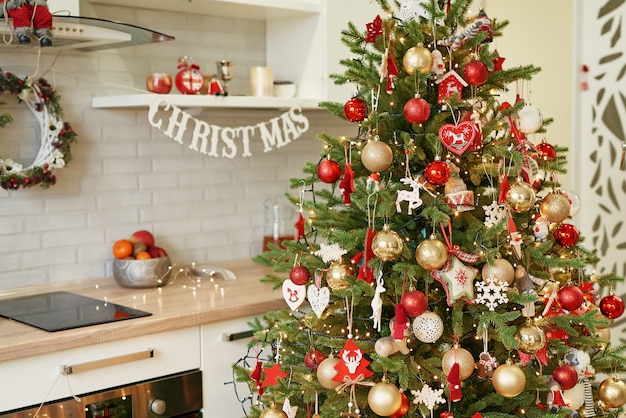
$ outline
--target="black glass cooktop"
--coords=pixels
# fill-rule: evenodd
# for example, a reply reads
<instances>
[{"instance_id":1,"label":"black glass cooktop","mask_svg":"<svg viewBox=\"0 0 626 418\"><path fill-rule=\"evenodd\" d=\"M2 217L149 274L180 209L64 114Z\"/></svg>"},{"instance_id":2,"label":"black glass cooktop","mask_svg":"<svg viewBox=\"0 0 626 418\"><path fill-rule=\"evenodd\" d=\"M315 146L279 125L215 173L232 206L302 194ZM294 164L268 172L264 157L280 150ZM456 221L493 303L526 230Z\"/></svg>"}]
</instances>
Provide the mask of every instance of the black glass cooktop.
<instances>
[{"instance_id":1,"label":"black glass cooktop","mask_svg":"<svg viewBox=\"0 0 626 418\"><path fill-rule=\"evenodd\" d=\"M13 298L13 299L0 300L0 316L10 319L47 331L52 332L124 320L141 317L150 316L151 313L68 292L60 291L56 292Z\"/></svg>"}]
</instances>

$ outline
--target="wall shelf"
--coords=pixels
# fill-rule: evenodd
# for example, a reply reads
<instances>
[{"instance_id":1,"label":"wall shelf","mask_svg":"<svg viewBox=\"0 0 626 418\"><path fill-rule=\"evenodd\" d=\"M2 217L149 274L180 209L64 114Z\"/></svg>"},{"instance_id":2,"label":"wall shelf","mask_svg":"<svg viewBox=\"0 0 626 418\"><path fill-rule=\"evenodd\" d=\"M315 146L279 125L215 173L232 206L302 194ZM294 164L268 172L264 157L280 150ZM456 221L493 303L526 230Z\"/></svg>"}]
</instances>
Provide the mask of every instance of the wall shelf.
<instances>
[{"instance_id":1,"label":"wall shelf","mask_svg":"<svg viewBox=\"0 0 626 418\"><path fill-rule=\"evenodd\" d=\"M242 18L242 19L265 20L286 18L309 14L318 14L322 11L321 0L214 0L206 1L168 0L138 0L131 2L124 0L89 0L95 4L101 4L167 11L183 13Z\"/></svg>"},{"instance_id":2,"label":"wall shelf","mask_svg":"<svg viewBox=\"0 0 626 418\"><path fill-rule=\"evenodd\" d=\"M314 99L270 97L236 96L188 95L174 94L165 94L161 95L157 94L145 93L147 94L138 94L114 96L101 96L92 98L92 108L146 108L158 100L164 100L171 104L181 108L229 108L252 109L276 109L289 108L293 106L298 106L304 109L319 109L318 104L320 100Z\"/></svg>"}]
</instances>

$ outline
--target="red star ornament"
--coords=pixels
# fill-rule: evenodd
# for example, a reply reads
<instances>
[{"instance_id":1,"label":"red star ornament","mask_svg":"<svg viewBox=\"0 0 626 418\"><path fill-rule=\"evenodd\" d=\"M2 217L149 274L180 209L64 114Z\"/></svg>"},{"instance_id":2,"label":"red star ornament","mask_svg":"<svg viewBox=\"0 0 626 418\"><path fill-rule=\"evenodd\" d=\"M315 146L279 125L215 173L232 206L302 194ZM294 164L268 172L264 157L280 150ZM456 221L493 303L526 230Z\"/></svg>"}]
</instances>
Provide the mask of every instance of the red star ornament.
<instances>
[{"instance_id":1,"label":"red star ornament","mask_svg":"<svg viewBox=\"0 0 626 418\"><path fill-rule=\"evenodd\" d=\"M363 352L358 347L352 339L348 339L343 349L339 354L339 362L334 367L338 373L334 376L332 380L340 382L344 382L347 380L352 380L363 379L371 377L374 373L366 367L371 363L363 356Z\"/></svg>"},{"instance_id":2,"label":"red star ornament","mask_svg":"<svg viewBox=\"0 0 626 418\"><path fill-rule=\"evenodd\" d=\"M286 378L289 374L286 372L282 372L278 363L275 363L272 367L268 368L263 368L266 376L260 388L264 388L270 386L277 385L278 383L277 378Z\"/></svg>"},{"instance_id":3,"label":"red star ornament","mask_svg":"<svg viewBox=\"0 0 626 418\"><path fill-rule=\"evenodd\" d=\"M367 33L365 41L369 43L374 43L378 37L383 35L382 24L382 19L378 14L375 19L371 22L366 24Z\"/></svg>"},{"instance_id":4,"label":"red star ornament","mask_svg":"<svg viewBox=\"0 0 626 418\"><path fill-rule=\"evenodd\" d=\"M498 56L492 60L494 67L492 72L501 71L502 71L503 67L502 68L503 63L505 60L505 58L500 56Z\"/></svg>"},{"instance_id":5,"label":"red star ornament","mask_svg":"<svg viewBox=\"0 0 626 418\"><path fill-rule=\"evenodd\" d=\"M447 266L440 270L435 270L430 273L432 277L442 284L445 290L447 298L447 304L451 307L458 299L463 299L470 304L474 298L474 286L473 282L477 275L478 271L476 268L465 266L456 256L451 256Z\"/></svg>"}]
</instances>

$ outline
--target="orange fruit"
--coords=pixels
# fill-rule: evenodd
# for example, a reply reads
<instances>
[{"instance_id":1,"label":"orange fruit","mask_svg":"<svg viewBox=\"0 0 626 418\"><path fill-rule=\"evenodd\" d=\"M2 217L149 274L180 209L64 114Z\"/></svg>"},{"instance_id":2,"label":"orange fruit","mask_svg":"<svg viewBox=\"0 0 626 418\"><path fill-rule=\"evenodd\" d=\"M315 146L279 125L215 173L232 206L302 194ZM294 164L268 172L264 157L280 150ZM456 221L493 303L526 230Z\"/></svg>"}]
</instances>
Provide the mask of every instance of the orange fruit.
<instances>
[{"instance_id":1,"label":"orange fruit","mask_svg":"<svg viewBox=\"0 0 626 418\"><path fill-rule=\"evenodd\" d=\"M148 252L146 251L141 251L137 253L135 258L138 260L152 259L150 258L152 258Z\"/></svg>"},{"instance_id":2,"label":"orange fruit","mask_svg":"<svg viewBox=\"0 0 626 418\"><path fill-rule=\"evenodd\" d=\"M124 258L129 257L133 255L133 243L126 239L121 239L116 241L113 245L113 257L118 258Z\"/></svg>"}]
</instances>

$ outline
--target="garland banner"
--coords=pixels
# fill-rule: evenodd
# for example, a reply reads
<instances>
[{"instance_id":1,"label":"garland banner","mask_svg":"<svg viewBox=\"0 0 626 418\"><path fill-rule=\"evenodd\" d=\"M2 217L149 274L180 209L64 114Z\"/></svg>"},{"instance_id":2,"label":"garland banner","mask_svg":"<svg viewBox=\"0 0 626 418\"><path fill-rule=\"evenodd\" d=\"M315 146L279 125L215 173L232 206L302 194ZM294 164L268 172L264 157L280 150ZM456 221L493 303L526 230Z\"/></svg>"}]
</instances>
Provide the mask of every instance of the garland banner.
<instances>
[{"instance_id":1,"label":"garland banner","mask_svg":"<svg viewBox=\"0 0 626 418\"><path fill-rule=\"evenodd\" d=\"M166 136L183 145L188 140L188 147L192 150L212 157L233 158L239 153L243 157L250 157L252 154L250 150L250 142L259 137L263 144L263 151L266 153L282 147L297 139L309 129L309 119L303 115L302 110L299 106L294 106L279 116L254 125L235 127L224 127L210 124L204 121L194 118L188 113L165 100L156 100L149 106L148 119L150 125L159 130ZM190 130L190 134L184 135ZM161 116L162 111L166 114Z\"/></svg>"}]
</instances>

